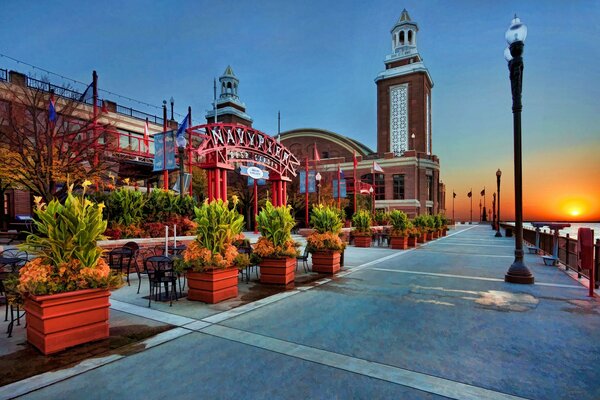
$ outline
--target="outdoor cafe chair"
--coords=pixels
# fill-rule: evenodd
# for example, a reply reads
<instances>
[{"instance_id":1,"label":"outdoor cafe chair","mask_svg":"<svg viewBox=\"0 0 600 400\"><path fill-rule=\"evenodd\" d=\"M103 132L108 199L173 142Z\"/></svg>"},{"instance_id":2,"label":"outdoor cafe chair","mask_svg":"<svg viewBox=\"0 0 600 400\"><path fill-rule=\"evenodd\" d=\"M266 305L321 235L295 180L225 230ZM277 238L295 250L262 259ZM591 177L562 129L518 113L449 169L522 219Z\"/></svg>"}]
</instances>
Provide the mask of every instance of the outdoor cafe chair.
<instances>
[{"instance_id":1,"label":"outdoor cafe chair","mask_svg":"<svg viewBox=\"0 0 600 400\"><path fill-rule=\"evenodd\" d=\"M300 262L302 262L304 269L305 272L308 272L308 259L309 253L308 246L305 246L303 254L296 257L296 262L297 260L296 267L296 272L298 269L298 265L299 267Z\"/></svg>"},{"instance_id":2,"label":"outdoor cafe chair","mask_svg":"<svg viewBox=\"0 0 600 400\"><path fill-rule=\"evenodd\" d=\"M171 307L173 298L178 301L177 290L177 275L173 268L173 259L165 256L150 256L144 260L144 269L149 279L149 285L150 289L149 294L149 300L148 307L152 306L151 305L153 295L156 302L162 297L162 287L164 286L166 295L169 297Z\"/></svg>"},{"instance_id":3,"label":"outdoor cafe chair","mask_svg":"<svg viewBox=\"0 0 600 400\"><path fill-rule=\"evenodd\" d=\"M9 305L8 297L3 282L12 274L16 274L20 268L26 264L28 260L28 252L16 249L7 249L0 253L0 293L5 297L5 321L8 321ZM12 308L11 313L12 315Z\"/></svg>"},{"instance_id":4,"label":"outdoor cafe chair","mask_svg":"<svg viewBox=\"0 0 600 400\"><path fill-rule=\"evenodd\" d=\"M127 271L126 278L128 286L130 286L129 276L132 260L134 255L134 251L130 248L123 246L125 247L116 248L112 250L108 253L108 264L111 270L118 271L121 275L125 269Z\"/></svg>"},{"instance_id":5,"label":"outdoor cafe chair","mask_svg":"<svg viewBox=\"0 0 600 400\"><path fill-rule=\"evenodd\" d=\"M240 272L242 276L242 280L244 280L244 275L245 277L246 283L249 283L250 278L250 274L254 268L258 279L259 275L258 274L258 269L257 265L253 265L252 263L246 267L242 270L240 270ZM248 246L242 246L238 247L238 253L243 254L247 254L251 259L252 252L252 248L249 244Z\"/></svg>"},{"instance_id":6,"label":"outdoor cafe chair","mask_svg":"<svg viewBox=\"0 0 600 400\"><path fill-rule=\"evenodd\" d=\"M132 241L124 244L123 247L132 250L132 256L130 264L132 264L138 277L138 288L137 293L139 293L141 286L141 274L146 272L140 270L138 263L138 259L140 251L140 247L139 247L138 243ZM129 270L128 273L129 276Z\"/></svg>"}]
</instances>

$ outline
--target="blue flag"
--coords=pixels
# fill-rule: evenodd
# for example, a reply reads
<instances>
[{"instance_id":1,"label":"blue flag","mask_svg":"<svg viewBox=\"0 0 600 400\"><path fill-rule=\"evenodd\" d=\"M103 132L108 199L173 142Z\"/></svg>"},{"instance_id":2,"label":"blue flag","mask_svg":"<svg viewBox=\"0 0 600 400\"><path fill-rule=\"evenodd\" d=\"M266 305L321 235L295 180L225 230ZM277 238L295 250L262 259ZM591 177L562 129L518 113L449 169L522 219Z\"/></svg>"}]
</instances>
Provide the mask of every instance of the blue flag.
<instances>
[{"instance_id":1,"label":"blue flag","mask_svg":"<svg viewBox=\"0 0 600 400\"><path fill-rule=\"evenodd\" d=\"M57 116L55 106L54 96L52 94L50 98L48 113L49 115L49 121L54 122L56 122Z\"/></svg>"},{"instance_id":2,"label":"blue flag","mask_svg":"<svg viewBox=\"0 0 600 400\"><path fill-rule=\"evenodd\" d=\"M186 130L188 127L188 120L189 115L188 113L185 117L185 119L181 122L177 131L176 137L178 138L184 135Z\"/></svg>"},{"instance_id":3,"label":"blue flag","mask_svg":"<svg viewBox=\"0 0 600 400\"><path fill-rule=\"evenodd\" d=\"M79 99L80 102L87 103L88 101L93 99L93 81L86 89Z\"/></svg>"}]
</instances>

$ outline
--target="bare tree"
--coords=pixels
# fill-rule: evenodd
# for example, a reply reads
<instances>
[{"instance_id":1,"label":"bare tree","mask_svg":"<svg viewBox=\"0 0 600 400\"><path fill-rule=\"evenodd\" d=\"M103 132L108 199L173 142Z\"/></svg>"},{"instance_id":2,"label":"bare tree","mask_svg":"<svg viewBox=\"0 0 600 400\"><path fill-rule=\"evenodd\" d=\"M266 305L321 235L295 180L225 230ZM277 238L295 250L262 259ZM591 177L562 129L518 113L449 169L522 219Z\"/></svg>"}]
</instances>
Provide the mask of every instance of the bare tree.
<instances>
[{"instance_id":1,"label":"bare tree","mask_svg":"<svg viewBox=\"0 0 600 400\"><path fill-rule=\"evenodd\" d=\"M56 118L50 118L49 105L52 94L46 90L12 84L8 84L0 88L0 149L5 156L0 164L0 177L16 186L28 189L48 201L53 198L62 198L67 190L67 182L77 184L86 179L98 182L106 173L110 162L111 150L118 139L116 132L110 125L100 122L105 112L98 106L94 115L93 107L69 96L74 93L67 88L57 89L55 104Z\"/></svg>"}]
</instances>

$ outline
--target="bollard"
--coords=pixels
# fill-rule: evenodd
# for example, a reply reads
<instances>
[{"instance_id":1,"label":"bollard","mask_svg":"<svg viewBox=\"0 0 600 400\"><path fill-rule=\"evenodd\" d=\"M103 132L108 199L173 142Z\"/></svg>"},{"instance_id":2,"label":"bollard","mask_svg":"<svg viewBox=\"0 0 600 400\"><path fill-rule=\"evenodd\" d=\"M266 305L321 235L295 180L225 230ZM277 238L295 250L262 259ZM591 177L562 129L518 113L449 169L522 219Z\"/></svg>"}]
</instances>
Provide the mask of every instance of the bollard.
<instances>
[{"instance_id":1,"label":"bollard","mask_svg":"<svg viewBox=\"0 0 600 400\"><path fill-rule=\"evenodd\" d=\"M577 254L577 261L578 269L585 269L589 270L589 296L594 298L594 291L595 283L593 259L593 254L594 248L593 243L594 231L588 228L579 228L578 231Z\"/></svg>"}]
</instances>

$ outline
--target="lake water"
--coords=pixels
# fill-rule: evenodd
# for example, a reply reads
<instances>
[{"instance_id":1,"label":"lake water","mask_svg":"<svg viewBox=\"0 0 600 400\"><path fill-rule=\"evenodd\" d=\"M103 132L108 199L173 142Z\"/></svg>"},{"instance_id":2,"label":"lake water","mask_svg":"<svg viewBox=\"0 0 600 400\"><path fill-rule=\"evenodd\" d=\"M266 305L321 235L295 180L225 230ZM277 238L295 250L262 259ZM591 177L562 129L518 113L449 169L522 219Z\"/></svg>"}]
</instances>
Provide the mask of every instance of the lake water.
<instances>
[{"instance_id":1,"label":"lake water","mask_svg":"<svg viewBox=\"0 0 600 400\"><path fill-rule=\"evenodd\" d=\"M591 228L594 232L594 239L600 239L600 223L591 223L571 222L567 222L572 225L559 231L560 236L566 236L567 232L569 234L570 238L577 239L577 234L578 228L583 227ZM528 229L535 230L535 229L530 223L524 222L523 227ZM541 228L541 231L549 233L552 232L547 228ZM508 224L514 225L514 222L509 222Z\"/></svg>"}]
</instances>

